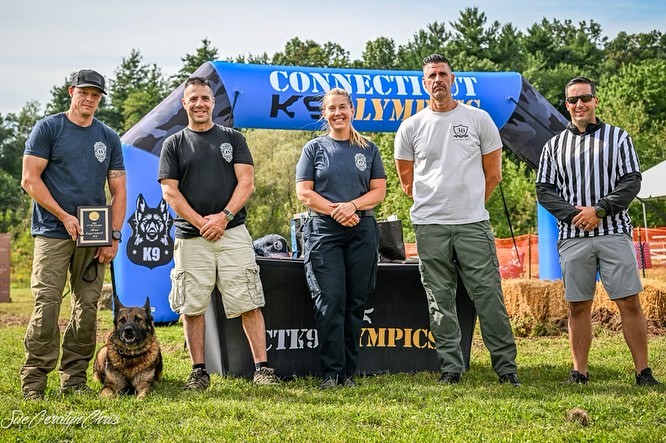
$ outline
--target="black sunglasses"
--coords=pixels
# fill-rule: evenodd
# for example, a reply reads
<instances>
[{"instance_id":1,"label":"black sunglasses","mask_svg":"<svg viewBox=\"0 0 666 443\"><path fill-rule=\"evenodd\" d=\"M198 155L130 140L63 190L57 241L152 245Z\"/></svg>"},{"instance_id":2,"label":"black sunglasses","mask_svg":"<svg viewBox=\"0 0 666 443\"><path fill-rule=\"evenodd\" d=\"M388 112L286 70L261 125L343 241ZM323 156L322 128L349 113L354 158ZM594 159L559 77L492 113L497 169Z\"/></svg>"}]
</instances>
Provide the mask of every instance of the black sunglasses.
<instances>
[{"instance_id":1,"label":"black sunglasses","mask_svg":"<svg viewBox=\"0 0 666 443\"><path fill-rule=\"evenodd\" d=\"M580 98L583 103L587 103L591 101L595 96L596 95L590 94L584 94L582 95L576 96L572 96L568 97L565 99L568 103L572 104L576 104Z\"/></svg>"}]
</instances>

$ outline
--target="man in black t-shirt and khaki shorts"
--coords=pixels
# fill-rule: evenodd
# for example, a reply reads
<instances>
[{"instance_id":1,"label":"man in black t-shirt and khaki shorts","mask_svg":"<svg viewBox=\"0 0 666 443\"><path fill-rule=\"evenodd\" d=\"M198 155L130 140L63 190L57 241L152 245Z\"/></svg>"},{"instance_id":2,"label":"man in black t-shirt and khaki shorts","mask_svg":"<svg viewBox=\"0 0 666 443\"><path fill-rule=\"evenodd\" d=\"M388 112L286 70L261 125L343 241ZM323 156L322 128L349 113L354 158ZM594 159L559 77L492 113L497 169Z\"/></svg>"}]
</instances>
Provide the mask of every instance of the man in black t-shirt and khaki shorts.
<instances>
[{"instance_id":1,"label":"man in black t-shirt and khaki shorts","mask_svg":"<svg viewBox=\"0 0 666 443\"><path fill-rule=\"evenodd\" d=\"M264 306L264 296L251 238L244 224L246 213L244 206L252 194L254 183L252 158L244 137L237 131L213 123L212 114L215 103L211 88L207 80L200 77L191 77L186 82L182 102L188 116L188 126L165 140L161 153L158 177L162 188L163 196L176 213L176 237L174 251L175 266L171 273L172 287L169 297L170 306L175 312L182 314L185 337L194 368L185 385L186 390L203 390L209 386L209 376L205 369L204 344L204 316L214 287L219 289L228 319L240 316L248 340L255 364L254 382L260 384L274 384L278 382L273 369L267 366L266 337L264 319L260 308Z\"/></svg>"}]
</instances>

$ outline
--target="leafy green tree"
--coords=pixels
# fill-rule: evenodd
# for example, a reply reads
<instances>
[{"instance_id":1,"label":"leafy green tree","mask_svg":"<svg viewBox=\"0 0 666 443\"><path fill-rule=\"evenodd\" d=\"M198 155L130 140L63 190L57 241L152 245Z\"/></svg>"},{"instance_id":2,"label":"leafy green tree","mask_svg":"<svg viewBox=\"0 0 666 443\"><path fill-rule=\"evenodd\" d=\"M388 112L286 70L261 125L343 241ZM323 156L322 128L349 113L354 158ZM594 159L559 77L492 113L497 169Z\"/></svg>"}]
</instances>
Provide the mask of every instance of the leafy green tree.
<instances>
[{"instance_id":1,"label":"leafy green tree","mask_svg":"<svg viewBox=\"0 0 666 443\"><path fill-rule=\"evenodd\" d=\"M623 31L619 33L615 38L607 43L604 48L605 58L603 68L605 72L611 74L622 66L628 64L634 64L644 60L655 59L666 59L666 34L656 30L647 33L629 34Z\"/></svg>"},{"instance_id":2,"label":"leafy green tree","mask_svg":"<svg viewBox=\"0 0 666 443\"><path fill-rule=\"evenodd\" d=\"M70 78L66 78L62 84L53 86L50 92L51 94L51 99L46 106L46 114L48 115L66 111L70 108L71 99L68 90L70 84L71 74Z\"/></svg>"},{"instance_id":3,"label":"leafy green tree","mask_svg":"<svg viewBox=\"0 0 666 443\"><path fill-rule=\"evenodd\" d=\"M20 204L22 196L21 188L19 180L18 180L5 170L0 169L0 213L4 210L17 208ZM0 232L6 232L6 227L0 226Z\"/></svg>"},{"instance_id":4,"label":"leafy green tree","mask_svg":"<svg viewBox=\"0 0 666 443\"><path fill-rule=\"evenodd\" d=\"M503 192L510 218L511 225L514 235L519 235L536 232L536 212L535 171L530 169L527 164L521 161L509 150L504 150L503 155L502 176L501 189L499 185L494 191L486 205L486 207L490 214L491 224L494 234L499 238L508 238L511 234L502 197Z\"/></svg>"},{"instance_id":5,"label":"leafy green tree","mask_svg":"<svg viewBox=\"0 0 666 443\"><path fill-rule=\"evenodd\" d=\"M26 141L34 125L42 116L40 106L37 101L27 102L18 114L11 113L4 116L0 115L0 168L14 178L20 181L22 168L22 158Z\"/></svg>"},{"instance_id":6,"label":"leafy green tree","mask_svg":"<svg viewBox=\"0 0 666 443\"><path fill-rule=\"evenodd\" d=\"M0 112L0 170L6 171L8 169L12 169L11 166L13 162L12 153L12 147L10 143L14 136L14 129L8 116L3 116Z\"/></svg>"},{"instance_id":7,"label":"leafy green tree","mask_svg":"<svg viewBox=\"0 0 666 443\"><path fill-rule=\"evenodd\" d=\"M298 200L295 193L295 170L303 145L314 136L312 132L275 130L247 130L245 135L252 154L255 167L255 191L247 206L248 215L247 220L248 229L254 239L270 233L275 233L290 239L290 221L295 213L303 212L305 208Z\"/></svg>"},{"instance_id":8,"label":"leafy green tree","mask_svg":"<svg viewBox=\"0 0 666 443\"><path fill-rule=\"evenodd\" d=\"M392 38L380 37L374 40L366 42L365 50L362 55L361 67L369 69L382 69L389 70L396 69L397 65L395 41Z\"/></svg>"},{"instance_id":9,"label":"leafy green tree","mask_svg":"<svg viewBox=\"0 0 666 443\"><path fill-rule=\"evenodd\" d=\"M175 74L170 79L170 84L172 90L179 86L200 67L203 63L210 61L218 60L219 56L218 49L211 45L211 41L205 37L201 42L202 46L199 47L194 54L187 54L180 59L183 63L183 67Z\"/></svg>"},{"instance_id":10,"label":"leafy green tree","mask_svg":"<svg viewBox=\"0 0 666 443\"><path fill-rule=\"evenodd\" d=\"M446 49L448 54L447 58L452 57L456 54L464 52L471 56L478 58L485 58L485 51L489 50L491 33L496 33L495 24L487 32L484 27L487 20L485 13L479 11L478 7L470 7L460 12L459 19L451 23L451 27L456 31L452 35Z\"/></svg>"},{"instance_id":11,"label":"leafy green tree","mask_svg":"<svg viewBox=\"0 0 666 443\"><path fill-rule=\"evenodd\" d=\"M521 73L536 89L542 95L565 116L569 115L566 109L564 99L564 87L569 80L577 75L587 75L587 72L580 69L572 65L561 63L553 67L548 67L541 54L534 55L530 54L527 58L527 68Z\"/></svg>"},{"instance_id":12,"label":"leafy green tree","mask_svg":"<svg viewBox=\"0 0 666 443\"><path fill-rule=\"evenodd\" d=\"M622 66L616 73L601 80L598 88L599 104L598 114L603 120L625 129L631 134L641 160L642 170L658 163L664 159L664 149L663 144L666 139L666 59L660 60L647 60Z\"/></svg>"},{"instance_id":13,"label":"leafy green tree","mask_svg":"<svg viewBox=\"0 0 666 443\"><path fill-rule=\"evenodd\" d=\"M35 101L27 102L18 114L10 113L4 117L0 116L0 232L8 232L12 227L20 225L22 220L26 218L29 211L29 200L25 199L20 183L22 171L22 159L26 141L37 120L42 117L39 103Z\"/></svg>"},{"instance_id":14,"label":"leafy green tree","mask_svg":"<svg viewBox=\"0 0 666 443\"><path fill-rule=\"evenodd\" d=\"M418 31L407 45L400 46L397 53L397 66L402 69L420 70L423 57L432 53L440 53L450 60L454 69L460 71L520 71L525 64L525 52L523 48L523 36L510 24L502 25L496 21L486 26L487 19L485 14L475 7L463 9L456 21L449 22L452 30L448 31L445 24L436 22L429 25L426 29Z\"/></svg>"},{"instance_id":15,"label":"leafy green tree","mask_svg":"<svg viewBox=\"0 0 666 443\"><path fill-rule=\"evenodd\" d=\"M23 193L19 181L4 170L0 170L0 232L4 233L9 231L12 227L18 225L27 213L27 205L23 206Z\"/></svg>"},{"instance_id":16,"label":"leafy green tree","mask_svg":"<svg viewBox=\"0 0 666 443\"><path fill-rule=\"evenodd\" d=\"M387 178L387 191L385 199L376 209L376 218L380 219L385 218L391 215L396 215L402 221L404 238L406 242L415 242L415 238L409 212L413 202L411 198L405 195L401 187L393 155L395 134L393 133L374 133L372 134L366 134L379 148Z\"/></svg>"},{"instance_id":17,"label":"leafy green tree","mask_svg":"<svg viewBox=\"0 0 666 443\"><path fill-rule=\"evenodd\" d=\"M118 128L122 134L133 126L168 95L169 87L165 76L157 65L144 63L143 58L139 50L133 49L129 57L123 59L120 65L114 72L114 78L110 83L111 108L107 114L102 109L98 117L114 128Z\"/></svg>"},{"instance_id":18,"label":"leafy green tree","mask_svg":"<svg viewBox=\"0 0 666 443\"><path fill-rule=\"evenodd\" d=\"M423 58L433 53L440 53L446 57L446 46L451 38L451 32L447 30L445 23L433 22L424 29L417 31L406 45L402 45L398 47L397 56L397 68L407 70L421 70Z\"/></svg>"},{"instance_id":19,"label":"leafy green tree","mask_svg":"<svg viewBox=\"0 0 666 443\"><path fill-rule=\"evenodd\" d=\"M280 65L295 66L330 67L350 67L349 52L345 50L338 44L330 42L326 42L323 46L312 40L303 41L296 37L286 43L284 51L275 53L272 59L272 64Z\"/></svg>"},{"instance_id":20,"label":"leafy green tree","mask_svg":"<svg viewBox=\"0 0 666 443\"><path fill-rule=\"evenodd\" d=\"M525 66L527 54L524 48L522 33L509 23L502 25L495 21L491 26L489 41L489 46L487 52L487 57L501 67L500 69L504 71L509 71L522 72Z\"/></svg>"},{"instance_id":21,"label":"leafy green tree","mask_svg":"<svg viewBox=\"0 0 666 443\"><path fill-rule=\"evenodd\" d=\"M266 52L259 54L253 54L249 53L247 56L243 55L239 55L234 58L228 60L237 63L257 64L266 65L271 63L271 59Z\"/></svg>"},{"instance_id":22,"label":"leafy green tree","mask_svg":"<svg viewBox=\"0 0 666 443\"><path fill-rule=\"evenodd\" d=\"M553 68L562 63L575 66L579 69L588 71L590 76L595 76L599 65L603 58L603 52L602 47L606 40L603 36L601 26L593 21L581 21L576 28L570 20L559 21L555 19L551 22L544 18L540 24L534 24L528 29L524 40L525 50L531 54L539 54L541 59L546 62L546 68Z\"/></svg>"},{"instance_id":23,"label":"leafy green tree","mask_svg":"<svg viewBox=\"0 0 666 443\"><path fill-rule=\"evenodd\" d=\"M563 88L567 81L577 75L582 75L592 78L597 78L604 55L602 47L606 40L602 33L600 25L592 21L589 23L582 21L575 27L569 19L562 22L555 20L551 22L544 18L540 24L533 24L528 30L522 41L527 54L522 74L537 90L563 114L568 115L564 103Z\"/></svg>"}]
</instances>

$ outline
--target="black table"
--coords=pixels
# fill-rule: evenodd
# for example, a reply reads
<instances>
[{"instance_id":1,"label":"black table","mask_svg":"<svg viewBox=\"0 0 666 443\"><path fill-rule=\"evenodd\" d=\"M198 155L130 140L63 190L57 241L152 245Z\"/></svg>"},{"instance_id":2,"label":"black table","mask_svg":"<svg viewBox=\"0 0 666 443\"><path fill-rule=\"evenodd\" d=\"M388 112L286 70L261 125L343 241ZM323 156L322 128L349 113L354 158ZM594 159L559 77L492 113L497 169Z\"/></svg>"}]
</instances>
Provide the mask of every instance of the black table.
<instances>
[{"instance_id":1,"label":"black table","mask_svg":"<svg viewBox=\"0 0 666 443\"><path fill-rule=\"evenodd\" d=\"M440 366L434 347L434 339L429 329L429 317L425 292L421 284L417 263L379 263L377 288L367 302L360 340L361 348L357 370L363 374L429 371L439 372ZM314 328L313 303L306 285L302 259L278 259L257 257L267 305L262 309L267 329L267 346L269 366L274 367L280 377L319 375L318 335ZM206 314L206 364L208 372L225 373L251 377L254 370L251 353L239 318L227 320L219 295L216 291ZM470 351L476 316L475 308L459 279L457 298L457 311L462 334L461 342L466 368L469 368Z\"/></svg>"}]
</instances>

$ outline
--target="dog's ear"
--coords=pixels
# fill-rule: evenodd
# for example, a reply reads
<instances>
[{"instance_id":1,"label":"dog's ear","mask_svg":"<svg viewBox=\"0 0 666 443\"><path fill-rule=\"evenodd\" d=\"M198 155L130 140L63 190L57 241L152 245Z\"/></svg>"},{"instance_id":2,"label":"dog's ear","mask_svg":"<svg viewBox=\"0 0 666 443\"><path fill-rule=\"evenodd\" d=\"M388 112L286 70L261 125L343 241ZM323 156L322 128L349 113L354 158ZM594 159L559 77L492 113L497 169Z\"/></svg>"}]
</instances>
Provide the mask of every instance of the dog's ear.
<instances>
[{"instance_id":1,"label":"dog's ear","mask_svg":"<svg viewBox=\"0 0 666 443\"><path fill-rule=\"evenodd\" d=\"M124 307L120 301L119 297L114 292L113 296L114 318L114 324L116 320L120 309L124 308Z\"/></svg>"},{"instance_id":2,"label":"dog's ear","mask_svg":"<svg viewBox=\"0 0 666 443\"><path fill-rule=\"evenodd\" d=\"M146 312L149 323L152 323L153 319L151 311L150 299L147 295L146 300L144 307L145 312Z\"/></svg>"}]
</instances>

